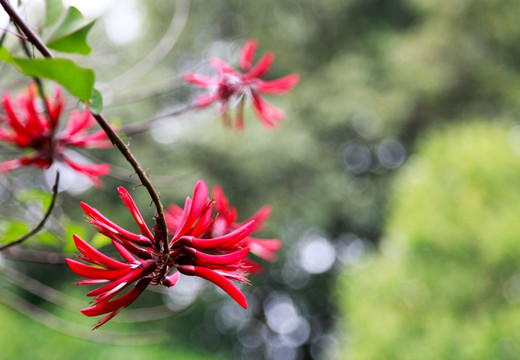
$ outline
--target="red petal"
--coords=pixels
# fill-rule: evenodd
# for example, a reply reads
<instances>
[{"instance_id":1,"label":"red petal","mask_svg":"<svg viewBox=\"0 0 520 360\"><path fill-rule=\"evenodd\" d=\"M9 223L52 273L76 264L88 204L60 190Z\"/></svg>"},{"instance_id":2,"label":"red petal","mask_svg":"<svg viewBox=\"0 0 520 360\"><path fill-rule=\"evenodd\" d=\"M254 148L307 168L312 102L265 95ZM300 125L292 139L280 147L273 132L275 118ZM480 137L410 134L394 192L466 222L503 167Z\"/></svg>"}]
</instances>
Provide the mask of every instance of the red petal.
<instances>
[{"instance_id":1,"label":"red petal","mask_svg":"<svg viewBox=\"0 0 520 360\"><path fill-rule=\"evenodd\" d=\"M170 287L175 285L178 280L180 276L180 272L177 272L172 275L164 278L161 283L165 286Z\"/></svg>"},{"instance_id":2,"label":"red petal","mask_svg":"<svg viewBox=\"0 0 520 360\"><path fill-rule=\"evenodd\" d=\"M281 248L282 242L278 239L259 239L251 237L247 237L241 244L239 244L247 247L251 249L251 253L252 253L261 258L268 261L273 261L277 258L275 252Z\"/></svg>"},{"instance_id":3,"label":"red petal","mask_svg":"<svg viewBox=\"0 0 520 360\"><path fill-rule=\"evenodd\" d=\"M81 131L85 129L90 127L91 120L95 120L94 119L90 112L85 110L82 114L78 111L73 111L69 117L68 123L63 133L68 136L72 136Z\"/></svg>"},{"instance_id":4,"label":"red petal","mask_svg":"<svg viewBox=\"0 0 520 360\"><path fill-rule=\"evenodd\" d=\"M227 293L240 305L245 309L247 309L247 303L246 299L244 295L231 281L227 279L223 276L212 270L202 267L187 265L179 265L178 268L179 271L184 274L193 276L198 276L212 282L223 290Z\"/></svg>"},{"instance_id":5,"label":"red petal","mask_svg":"<svg viewBox=\"0 0 520 360\"><path fill-rule=\"evenodd\" d=\"M108 269L128 269L131 265L120 262L111 258L100 252L80 238L80 237L74 234L73 235L74 242L77 248L86 258L90 262L94 264L100 265Z\"/></svg>"},{"instance_id":6,"label":"red petal","mask_svg":"<svg viewBox=\"0 0 520 360\"><path fill-rule=\"evenodd\" d=\"M254 220L255 222L255 228L252 232L257 232L261 230L263 223L270 217L271 211L271 207L268 205L264 205L252 216L251 217L248 221Z\"/></svg>"},{"instance_id":7,"label":"red petal","mask_svg":"<svg viewBox=\"0 0 520 360\"><path fill-rule=\"evenodd\" d=\"M214 238L206 239L192 238L190 242L192 246L198 250L212 250L223 247L226 248L232 248L235 244L243 239L249 235L253 231L255 224L254 220L247 223L243 226L230 233L223 236Z\"/></svg>"},{"instance_id":8,"label":"red petal","mask_svg":"<svg viewBox=\"0 0 520 360\"><path fill-rule=\"evenodd\" d=\"M29 157L20 157L22 158L13 159L9 159L4 161L0 163L0 173L6 173L12 171L25 165L29 165L34 161Z\"/></svg>"},{"instance_id":9,"label":"red petal","mask_svg":"<svg viewBox=\"0 0 520 360\"><path fill-rule=\"evenodd\" d=\"M252 64L253 59L258 43L256 39L252 38L250 38L243 47L240 56L239 60L239 64L243 71L245 71L249 70Z\"/></svg>"},{"instance_id":10,"label":"red petal","mask_svg":"<svg viewBox=\"0 0 520 360\"><path fill-rule=\"evenodd\" d=\"M204 94L199 96L195 99L194 103L196 107L201 108L208 106L217 101L221 98L220 97L217 93L213 94Z\"/></svg>"},{"instance_id":11,"label":"red petal","mask_svg":"<svg viewBox=\"0 0 520 360\"><path fill-rule=\"evenodd\" d=\"M129 251L116 241L111 239L112 243L116 249L125 260L130 263L134 263L137 261L132 255Z\"/></svg>"},{"instance_id":12,"label":"red petal","mask_svg":"<svg viewBox=\"0 0 520 360\"><path fill-rule=\"evenodd\" d=\"M143 235L153 241L154 237L145 222L142 216L135 203L126 189L122 187L118 187L118 191L123 201L131 213L137 223L142 234Z\"/></svg>"},{"instance_id":13,"label":"red petal","mask_svg":"<svg viewBox=\"0 0 520 360\"><path fill-rule=\"evenodd\" d=\"M286 76L279 79L267 81L258 80L256 83L257 89L259 92L266 93L283 93L291 89L296 86L299 81L299 74L291 74Z\"/></svg>"},{"instance_id":14,"label":"red petal","mask_svg":"<svg viewBox=\"0 0 520 360\"><path fill-rule=\"evenodd\" d=\"M281 121L285 117L284 112L270 104L266 101L259 95L253 91L253 108L256 114L261 121L264 126L269 129L273 128L277 122Z\"/></svg>"},{"instance_id":15,"label":"red petal","mask_svg":"<svg viewBox=\"0 0 520 360\"><path fill-rule=\"evenodd\" d=\"M93 279L104 279L113 281L119 279L127 274L133 270L129 268L123 269L110 270L102 269L87 265L72 259L66 259L67 263L72 271L81 276Z\"/></svg>"},{"instance_id":16,"label":"red petal","mask_svg":"<svg viewBox=\"0 0 520 360\"><path fill-rule=\"evenodd\" d=\"M152 246L151 240L146 237L142 235L138 235L128 231L116 224L111 221L105 217L97 210L82 202L80 204L86 214L91 218L90 221L93 225L105 229L108 233L112 233L116 235L120 235L118 238L122 237L139 245L146 246Z\"/></svg>"},{"instance_id":17,"label":"red petal","mask_svg":"<svg viewBox=\"0 0 520 360\"><path fill-rule=\"evenodd\" d=\"M109 164L80 164L64 156L62 157L63 161L70 167L74 170L83 174L88 177L95 187L101 186L101 182L98 178L106 175L110 172L111 168Z\"/></svg>"},{"instance_id":18,"label":"red petal","mask_svg":"<svg viewBox=\"0 0 520 360\"><path fill-rule=\"evenodd\" d=\"M225 73L230 73L237 74L237 73L229 64L219 58L213 57L208 60L210 65L214 67L219 75L221 75Z\"/></svg>"},{"instance_id":19,"label":"red petal","mask_svg":"<svg viewBox=\"0 0 520 360\"><path fill-rule=\"evenodd\" d=\"M223 266L228 265L239 262L245 258L249 252L250 248L245 248L234 252L226 254L220 255L212 255L208 254L198 251L195 252L195 258L200 261L200 265L205 266Z\"/></svg>"},{"instance_id":20,"label":"red petal","mask_svg":"<svg viewBox=\"0 0 520 360\"><path fill-rule=\"evenodd\" d=\"M187 221L188 223L193 224L202 214L207 208L208 198L208 188L203 180L199 180L195 186L193 198L192 203Z\"/></svg>"},{"instance_id":21,"label":"red petal","mask_svg":"<svg viewBox=\"0 0 520 360\"><path fill-rule=\"evenodd\" d=\"M183 75L183 79L187 82L197 85L203 88L209 88L218 84L218 79L194 73L189 72L184 74Z\"/></svg>"},{"instance_id":22,"label":"red petal","mask_svg":"<svg viewBox=\"0 0 520 360\"><path fill-rule=\"evenodd\" d=\"M274 60L275 56L272 52L269 52L264 55L250 71L245 74L246 77L251 79L256 78L258 78L268 71L272 64Z\"/></svg>"},{"instance_id":23,"label":"red petal","mask_svg":"<svg viewBox=\"0 0 520 360\"><path fill-rule=\"evenodd\" d=\"M223 190L221 186L217 185L215 185L212 189L212 196L215 203L215 209L220 213L227 212L229 206L229 202L225 195Z\"/></svg>"}]
</instances>

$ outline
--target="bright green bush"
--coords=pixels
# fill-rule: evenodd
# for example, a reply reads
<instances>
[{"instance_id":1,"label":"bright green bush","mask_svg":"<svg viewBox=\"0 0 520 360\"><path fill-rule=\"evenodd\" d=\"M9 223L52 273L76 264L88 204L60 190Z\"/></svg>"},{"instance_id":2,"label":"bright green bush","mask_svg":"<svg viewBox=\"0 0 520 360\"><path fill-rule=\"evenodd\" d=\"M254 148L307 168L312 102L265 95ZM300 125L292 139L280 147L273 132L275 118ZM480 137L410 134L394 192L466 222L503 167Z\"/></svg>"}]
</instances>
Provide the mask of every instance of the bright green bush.
<instances>
[{"instance_id":1,"label":"bright green bush","mask_svg":"<svg viewBox=\"0 0 520 360\"><path fill-rule=\"evenodd\" d=\"M520 343L520 140L518 128L499 122L489 123L469 122L438 130L419 142L417 151L396 181L393 198L388 205L387 221L381 246L382 250L368 267L362 270L349 268L341 279L339 295L344 316L344 332L339 359L374 360L394 359L405 360L472 359L518 359Z\"/></svg>"}]
</instances>

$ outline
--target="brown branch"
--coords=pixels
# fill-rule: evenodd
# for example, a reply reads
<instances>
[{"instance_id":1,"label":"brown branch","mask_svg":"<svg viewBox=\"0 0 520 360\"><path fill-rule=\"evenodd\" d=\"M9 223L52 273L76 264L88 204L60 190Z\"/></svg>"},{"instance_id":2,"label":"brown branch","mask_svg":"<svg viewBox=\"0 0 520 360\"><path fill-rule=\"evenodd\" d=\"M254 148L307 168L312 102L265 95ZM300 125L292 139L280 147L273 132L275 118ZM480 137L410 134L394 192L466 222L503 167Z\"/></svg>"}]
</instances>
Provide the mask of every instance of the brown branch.
<instances>
[{"instance_id":1,"label":"brown branch","mask_svg":"<svg viewBox=\"0 0 520 360\"><path fill-rule=\"evenodd\" d=\"M57 172L54 186L53 187L53 195L48 209L41 221L30 231L26 234L16 240L13 241L0 247L0 252L10 247L21 243L35 234L41 230L45 224L51 213L54 206L58 191L59 179L59 172Z\"/></svg>"},{"instance_id":2,"label":"brown branch","mask_svg":"<svg viewBox=\"0 0 520 360\"><path fill-rule=\"evenodd\" d=\"M109 138L132 166L140 179L143 186L147 189L152 200L157 210L156 221L158 228L156 232L156 244L159 249L162 243L166 250L168 245L167 236L167 229L163 212L163 207L160 201L159 196L152 185L144 171L130 151L128 147L112 128L101 114L93 114L96 120L105 132ZM16 12L12 7L8 0L0 0L0 3L9 15L14 23L22 30L29 40L45 58L53 58L52 53L41 40L37 34L33 32L25 22Z\"/></svg>"}]
</instances>

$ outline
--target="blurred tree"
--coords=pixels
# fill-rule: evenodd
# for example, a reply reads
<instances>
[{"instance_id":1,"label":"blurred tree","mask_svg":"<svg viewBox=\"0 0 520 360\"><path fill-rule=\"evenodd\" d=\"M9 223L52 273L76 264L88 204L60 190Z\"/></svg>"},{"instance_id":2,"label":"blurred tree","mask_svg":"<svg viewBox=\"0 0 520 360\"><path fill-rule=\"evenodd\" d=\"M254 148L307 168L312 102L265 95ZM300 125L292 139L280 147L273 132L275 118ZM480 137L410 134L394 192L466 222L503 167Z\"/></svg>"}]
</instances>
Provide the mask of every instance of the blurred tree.
<instances>
[{"instance_id":1,"label":"blurred tree","mask_svg":"<svg viewBox=\"0 0 520 360\"><path fill-rule=\"evenodd\" d=\"M430 134L417 144L417 153L395 183L395 191L388 206L389 215L381 247L382 251L366 269L348 268L340 283L339 299L344 314L343 323L345 334L339 359L515 359L518 355L520 318L518 308L520 297L520 254L518 222L520 198L518 187L520 176L520 128L511 126L508 122L470 122L446 127Z\"/></svg>"}]
</instances>

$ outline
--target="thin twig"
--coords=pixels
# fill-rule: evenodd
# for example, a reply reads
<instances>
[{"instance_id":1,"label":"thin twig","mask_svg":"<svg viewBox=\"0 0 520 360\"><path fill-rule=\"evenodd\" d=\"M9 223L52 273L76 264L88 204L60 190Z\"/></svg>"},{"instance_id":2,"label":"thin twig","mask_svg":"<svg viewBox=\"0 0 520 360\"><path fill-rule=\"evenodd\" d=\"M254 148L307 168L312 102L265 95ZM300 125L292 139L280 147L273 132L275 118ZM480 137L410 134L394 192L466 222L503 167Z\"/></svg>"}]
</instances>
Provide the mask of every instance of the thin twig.
<instances>
[{"instance_id":1,"label":"thin twig","mask_svg":"<svg viewBox=\"0 0 520 360\"><path fill-rule=\"evenodd\" d=\"M130 151L128 147L112 128L101 114L92 114L112 142L119 150L135 170L144 187L148 190L150 196L156 208L157 213L156 218L157 227L156 230L156 244L159 249L162 244L166 250L168 245L167 236L167 229L163 212L163 207L160 201L159 196L142 168ZM37 34L33 32L25 22L16 12L12 7L8 0L0 0L0 3L9 15L14 23L18 25L30 41L40 52L45 58L53 58L52 53L41 40Z\"/></svg>"},{"instance_id":2,"label":"thin twig","mask_svg":"<svg viewBox=\"0 0 520 360\"><path fill-rule=\"evenodd\" d=\"M3 28L0 27L0 31L3 31L3 33L0 39L0 45L1 47L3 43L7 34L8 33L17 37L23 40L27 41L29 39L25 36L11 31L7 29Z\"/></svg>"},{"instance_id":3,"label":"thin twig","mask_svg":"<svg viewBox=\"0 0 520 360\"><path fill-rule=\"evenodd\" d=\"M123 126L119 129L121 133L127 135L132 135L144 132L148 130L153 127L157 126L159 122L163 122L165 119L179 116L191 110L196 109L196 106L190 104L175 110L171 112L148 119L135 123Z\"/></svg>"},{"instance_id":4,"label":"thin twig","mask_svg":"<svg viewBox=\"0 0 520 360\"><path fill-rule=\"evenodd\" d=\"M21 243L35 234L41 230L45 224L51 213L53 209L58 192L59 178L59 172L57 172L54 186L53 187L53 193L50 205L41 221L37 224L38 225L26 234L16 240L13 241L0 247L0 252L10 247Z\"/></svg>"},{"instance_id":5,"label":"thin twig","mask_svg":"<svg viewBox=\"0 0 520 360\"><path fill-rule=\"evenodd\" d=\"M55 265L60 264L66 264L66 257L61 253L57 252L33 250L27 250L19 248L10 248L2 252L2 256L4 256L9 259L28 262L42 263Z\"/></svg>"}]
</instances>

